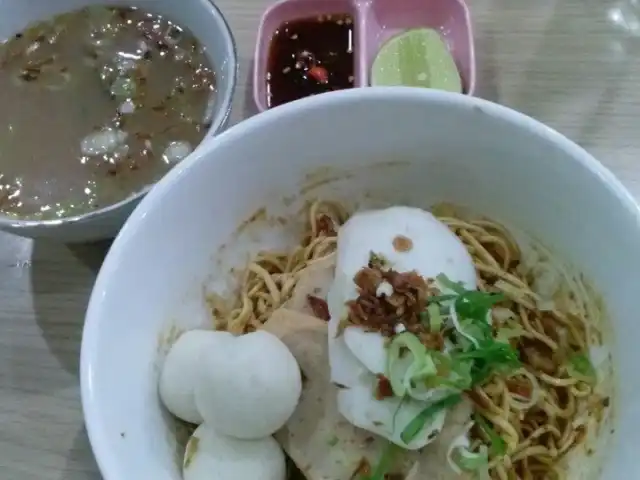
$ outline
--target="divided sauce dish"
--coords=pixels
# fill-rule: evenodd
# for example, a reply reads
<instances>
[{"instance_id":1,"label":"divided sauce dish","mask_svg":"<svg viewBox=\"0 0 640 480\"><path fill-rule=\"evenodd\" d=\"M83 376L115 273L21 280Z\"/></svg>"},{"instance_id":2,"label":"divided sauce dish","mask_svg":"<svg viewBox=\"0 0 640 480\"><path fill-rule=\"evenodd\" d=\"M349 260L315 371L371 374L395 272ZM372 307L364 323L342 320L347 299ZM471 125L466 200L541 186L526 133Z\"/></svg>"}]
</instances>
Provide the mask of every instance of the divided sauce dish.
<instances>
[{"instance_id":1,"label":"divided sauce dish","mask_svg":"<svg viewBox=\"0 0 640 480\"><path fill-rule=\"evenodd\" d=\"M300 20L318 18L331 22L331 16L348 15L353 19L353 38L349 45L353 50L353 78L352 87L366 87L371 85L371 69L376 56L386 42L403 31L424 28L432 29L440 34L453 58L462 82L462 93L473 95L476 83L476 63L470 12L464 0L400 0L396 2L377 0L366 2L355 0L281 0L268 8L262 17L258 33L253 69L253 93L255 103L260 111L264 111L271 105L268 78L271 73L269 62L274 36L281 29Z\"/></svg>"}]
</instances>

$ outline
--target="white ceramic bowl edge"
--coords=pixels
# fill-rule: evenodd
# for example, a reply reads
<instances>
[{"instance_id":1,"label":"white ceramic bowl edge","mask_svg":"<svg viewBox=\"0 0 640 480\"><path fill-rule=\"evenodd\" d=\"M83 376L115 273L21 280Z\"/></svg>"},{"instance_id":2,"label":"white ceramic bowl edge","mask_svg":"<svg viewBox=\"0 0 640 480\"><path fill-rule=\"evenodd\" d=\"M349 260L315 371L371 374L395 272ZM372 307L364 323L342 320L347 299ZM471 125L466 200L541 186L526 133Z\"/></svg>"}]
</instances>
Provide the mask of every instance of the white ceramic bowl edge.
<instances>
[{"instance_id":1,"label":"white ceramic bowl edge","mask_svg":"<svg viewBox=\"0 0 640 480\"><path fill-rule=\"evenodd\" d=\"M553 130L521 114L483 100L440 92L401 88L370 88L317 96L268 111L231 128L169 173L131 215L112 247L98 277L87 313L81 356L82 401L90 439L105 480L139 479L179 480L170 429L157 398L158 337L172 322L187 327L199 324L206 315L202 302L202 286L210 275L225 271L213 261L219 248L234 239L225 252L235 258L257 248L255 242L235 242L234 233L240 224L261 206L273 214L297 208L305 195L289 207L282 199L300 194L311 173L321 171L333 178L305 192L307 198L319 196L362 201L372 196L384 203L402 203L425 207L436 201L454 201L533 234L584 271L607 300L615 326L615 358L620 377L625 379L617 392L615 446L609 453L602 478L614 479L640 476L633 446L640 441L640 410L635 400L640 388L640 377L633 375L640 356L635 340L640 337L640 324L635 321L640 257L635 253L640 242L640 215L637 204L617 179L588 153Z\"/></svg>"}]
</instances>

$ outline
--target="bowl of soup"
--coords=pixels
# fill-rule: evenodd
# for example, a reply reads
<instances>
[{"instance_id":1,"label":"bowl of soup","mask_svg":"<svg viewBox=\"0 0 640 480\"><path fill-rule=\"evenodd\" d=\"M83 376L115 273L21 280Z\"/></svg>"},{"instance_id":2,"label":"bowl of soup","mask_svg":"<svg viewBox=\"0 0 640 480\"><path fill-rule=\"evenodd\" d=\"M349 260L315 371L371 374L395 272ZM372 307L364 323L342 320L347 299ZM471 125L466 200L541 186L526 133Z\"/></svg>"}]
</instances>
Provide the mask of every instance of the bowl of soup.
<instances>
[{"instance_id":1,"label":"bowl of soup","mask_svg":"<svg viewBox=\"0 0 640 480\"><path fill-rule=\"evenodd\" d=\"M196 480L250 478L319 480L505 478L615 479L639 476L634 445L640 440L637 400L640 384L634 372L638 361L635 289L640 263L636 251L640 236L638 204L608 170L585 151L549 127L508 108L465 95L421 89L372 87L324 94L273 108L231 128L171 171L140 204L114 242L98 276L86 315L81 354L81 391L88 434L103 477L110 479Z\"/></svg>"},{"instance_id":2,"label":"bowl of soup","mask_svg":"<svg viewBox=\"0 0 640 480\"><path fill-rule=\"evenodd\" d=\"M25 3L16 1L2 1L3 14L0 24L0 101L3 106L0 124L0 229L31 237L50 237L65 241L85 241L114 236L141 197L166 173L199 146L202 141L215 135L225 127L236 82L237 60L233 36L222 14L213 3L206 0L194 0L180 3L158 0L100 2L69 0L60 2Z\"/></svg>"}]
</instances>

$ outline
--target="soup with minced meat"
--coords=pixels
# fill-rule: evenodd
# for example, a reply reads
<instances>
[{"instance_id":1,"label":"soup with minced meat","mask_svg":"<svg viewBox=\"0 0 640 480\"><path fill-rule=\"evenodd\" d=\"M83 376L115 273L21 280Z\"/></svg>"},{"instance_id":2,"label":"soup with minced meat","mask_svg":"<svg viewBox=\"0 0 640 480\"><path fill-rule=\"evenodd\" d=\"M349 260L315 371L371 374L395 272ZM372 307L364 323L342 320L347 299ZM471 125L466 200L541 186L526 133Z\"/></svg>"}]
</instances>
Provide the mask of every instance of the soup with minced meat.
<instances>
[{"instance_id":1,"label":"soup with minced meat","mask_svg":"<svg viewBox=\"0 0 640 480\"><path fill-rule=\"evenodd\" d=\"M100 6L85 8L33 24L0 45L0 203L0 212L20 218L49 219L78 215L121 201L156 181L174 164L186 156L203 138L209 126L215 90L214 72L203 48L190 32L165 17L138 9Z\"/></svg>"}]
</instances>

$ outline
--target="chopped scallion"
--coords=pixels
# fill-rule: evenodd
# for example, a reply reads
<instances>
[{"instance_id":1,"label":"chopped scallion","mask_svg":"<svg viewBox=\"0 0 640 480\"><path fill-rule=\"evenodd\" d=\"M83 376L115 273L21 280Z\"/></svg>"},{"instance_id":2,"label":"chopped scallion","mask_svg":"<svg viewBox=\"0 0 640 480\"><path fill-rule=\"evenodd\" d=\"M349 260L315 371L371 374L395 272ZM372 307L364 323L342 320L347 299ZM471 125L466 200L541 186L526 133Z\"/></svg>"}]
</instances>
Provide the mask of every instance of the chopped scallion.
<instances>
[{"instance_id":1,"label":"chopped scallion","mask_svg":"<svg viewBox=\"0 0 640 480\"><path fill-rule=\"evenodd\" d=\"M481 446L476 453L464 447L456 447L452 453L452 459L456 464L460 470L468 472L480 472L487 469L488 465L488 450L486 446Z\"/></svg>"},{"instance_id":2,"label":"chopped scallion","mask_svg":"<svg viewBox=\"0 0 640 480\"><path fill-rule=\"evenodd\" d=\"M458 295L456 294L446 294L444 295L436 295L428 297L427 299L429 303L440 303L455 299Z\"/></svg>"},{"instance_id":3,"label":"chopped scallion","mask_svg":"<svg viewBox=\"0 0 640 480\"><path fill-rule=\"evenodd\" d=\"M456 353L451 356L457 361L465 361L472 360L473 364L472 373L473 385L481 384L486 380L494 373L508 373L520 367L520 363L517 352L508 344L491 340L480 344L475 350Z\"/></svg>"},{"instance_id":4,"label":"chopped scallion","mask_svg":"<svg viewBox=\"0 0 640 480\"><path fill-rule=\"evenodd\" d=\"M429 327L431 332L438 332L441 330L443 322L442 316L440 310L440 306L434 303L432 303L427 307L427 311L429 319Z\"/></svg>"},{"instance_id":5,"label":"chopped scallion","mask_svg":"<svg viewBox=\"0 0 640 480\"><path fill-rule=\"evenodd\" d=\"M494 373L498 372L507 373L520 366L517 352L506 342L501 338L494 338L490 322L491 318L491 308L497 303L504 300L504 296L499 294L467 290L460 284L453 282L443 274L436 277L442 286L456 293L451 316L452 322L455 329L453 340L458 350L451 353L452 357L458 361L471 361L473 365L471 373L474 385L484 382Z\"/></svg>"},{"instance_id":6,"label":"chopped scallion","mask_svg":"<svg viewBox=\"0 0 640 480\"><path fill-rule=\"evenodd\" d=\"M400 437L403 442L408 445L420 432L433 417L442 410L450 408L454 406L461 401L462 397L458 394L453 394L424 408L418 415L411 420L401 433Z\"/></svg>"},{"instance_id":7,"label":"chopped scallion","mask_svg":"<svg viewBox=\"0 0 640 480\"><path fill-rule=\"evenodd\" d=\"M435 363L437 371L436 375L425 379L426 385L431 388L446 387L461 391L471 388L472 384L472 379L471 375L472 365L472 361L462 361L451 358L449 355L445 355L438 352L432 352L431 355Z\"/></svg>"},{"instance_id":8,"label":"chopped scallion","mask_svg":"<svg viewBox=\"0 0 640 480\"><path fill-rule=\"evenodd\" d=\"M452 291L457 294L462 294L467 291L464 287L461 282L454 282L447 277L446 275L442 273L436 276L436 280L440 283L441 286L447 289Z\"/></svg>"},{"instance_id":9,"label":"chopped scallion","mask_svg":"<svg viewBox=\"0 0 640 480\"><path fill-rule=\"evenodd\" d=\"M504 327L499 329L496 336L496 341L504 343L508 343L511 339L520 337L525 334L525 330L521 327L516 326L514 327Z\"/></svg>"},{"instance_id":10,"label":"chopped scallion","mask_svg":"<svg viewBox=\"0 0 640 480\"><path fill-rule=\"evenodd\" d=\"M436 373L436 367L426 349L417 336L409 332L404 332L393 337L390 344L387 359L388 363L387 368L387 376L390 382L394 395L401 397L405 395L411 387L411 383L414 378L423 378ZM402 354L405 348L408 350L412 358L410 364Z\"/></svg>"},{"instance_id":11,"label":"chopped scallion","mask_svg":"<svg viewBox=\"0 0 640 480\"><path fill-rule=\"evenodd\" d=\"M392 467L393 459L397 451L397 449L394 444L388 443L386 447L385 447L379 460L371 475L365 475L361 476L361 480L385 480L386 475L387 475Z\"/></svg>"},{"instance_id":12,"label":"chopped scallion","mask_svg":"<svg viewBox=\"0 0 640 480\"><path fill-rule=\"evenodd\" d=\"M569 375L576 379L591 385L595 384L597 381L597 374L588 356L581 353L577 353L570 357L567 368Z\"/></svg>"},{"instance_id":13,"label":"chopped scallion","mask_svg":"<svg viewBox=\"0 0 640 480\"><path fill-rule=\"evenodd\" d=\"M405 402L408 398L407 396L403 396L400 401L394 413L392 420L392 429L395 433L396 427L396 425L397 417L401 409Z\"/></svg>"},{"instance_id":14,"label":"chopped scallion","mask_svg":"<svg viewBox=\"0 0 640 480\"><path fill-rule=\"evenodd\" d=\"M481 415L475 413L474 419L478 426L482 429L489 439L490 443L490 448L489 452L491 456L501 456L506 454L506 443L503 438L498 435L497 433Z\"/></svg>"}]
</instances>

